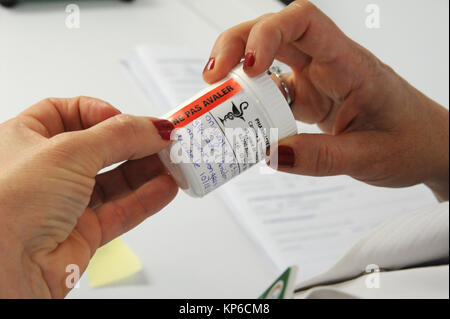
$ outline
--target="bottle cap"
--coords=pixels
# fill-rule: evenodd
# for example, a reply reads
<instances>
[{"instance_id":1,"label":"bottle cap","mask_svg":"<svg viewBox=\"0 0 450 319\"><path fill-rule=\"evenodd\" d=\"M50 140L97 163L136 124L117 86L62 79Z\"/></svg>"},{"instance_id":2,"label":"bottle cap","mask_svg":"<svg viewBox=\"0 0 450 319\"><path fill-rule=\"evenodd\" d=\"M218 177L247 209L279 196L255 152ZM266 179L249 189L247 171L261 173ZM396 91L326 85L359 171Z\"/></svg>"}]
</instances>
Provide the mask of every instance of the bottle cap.
<instances>
[{"instance_id":1,"label":"bottle cap","mask_svg":"<svg viewBox=\"0 0 450 319\"><path fill-rule=\"evenodd\" d=\"M286 99L273 79L266 72L254 77L250 77L245 73L241 64L240 64L232 70L230 74L231 76L236 75L246 84L247 84L254 94L260 101L269 118L272 122L273 127L278 129L278 138L280 139L297 134L297 124L289 105L286 100Z\"/></svg>"}]
</instances>

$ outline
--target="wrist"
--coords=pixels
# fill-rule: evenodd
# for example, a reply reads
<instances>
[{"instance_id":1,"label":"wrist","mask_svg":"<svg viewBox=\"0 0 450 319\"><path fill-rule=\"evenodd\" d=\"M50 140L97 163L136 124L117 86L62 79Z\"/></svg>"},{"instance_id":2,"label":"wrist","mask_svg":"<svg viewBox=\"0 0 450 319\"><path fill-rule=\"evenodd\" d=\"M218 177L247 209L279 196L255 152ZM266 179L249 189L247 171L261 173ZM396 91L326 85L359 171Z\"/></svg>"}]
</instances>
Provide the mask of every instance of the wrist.
<instances>
[{"instance_id":1,"label":"wrist","mask_svg":"<svg viewBox=\"0 0 450 319\"><path fill-rule=\"evenodd\" d=\"M23 289L20 287L20 283L23 281L23 277L21 273L22 266L20 260L23 253L23 247L19 246L12 236L4 223L2 223L0 231L2 234L2 239L0 242L0 298L14 298L21 297L25 294L22 293Z\"/></svg>"},{"instance_id":2,"label":"wrist","mask_svg":"<svg viewBox=\"0 0 450 319\"><path fill-rule=\"evenodd\" d=\"M434 134L430 135L429 141L430 147L429 176L423 183L432 190L440 201L445 201L449 200L449 112L439 104L427 98L429 102L429 111Z\"/></svg>"},{"instance_id":3,"label":"wrist","mask_svg":"<svg viewBox=\"0 0 450 319\"><path fill-rule=\"evenodd\" d=\"M47 298L51 297L49 290L46 284L42 279L42 270L32 259L26 252L23 246L11 240L6 236L0 245L0 298Z\"/></svg>"}]
</instances>

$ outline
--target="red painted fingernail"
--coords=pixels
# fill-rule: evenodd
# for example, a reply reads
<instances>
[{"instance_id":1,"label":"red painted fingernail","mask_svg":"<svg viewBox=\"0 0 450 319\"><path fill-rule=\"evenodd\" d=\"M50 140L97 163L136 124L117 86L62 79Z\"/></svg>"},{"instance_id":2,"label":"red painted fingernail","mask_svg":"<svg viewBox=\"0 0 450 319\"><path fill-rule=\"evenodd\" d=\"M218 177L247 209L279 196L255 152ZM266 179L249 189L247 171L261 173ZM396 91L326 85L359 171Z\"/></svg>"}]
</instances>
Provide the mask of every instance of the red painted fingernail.
<instances>
[{"instance_id":1,"label":"red painted fingernail","mask_svg":"<svg viewBox=\"0 0 450 319\"><path fill-rule=\"evenodd\" d=\"M243 64L244 68L252 67L254 65L255 61L255 57L254 53L250 52L249 52L245 54L244 62Z\"/></svg>"},{"instance_id":2,"label":"red painted fingernail","mask_svg":"<svg viewBox=\"0 0 450 319\"><path fill-rule=\"evenodd\" d=\"M209 71L213 69L215 64L215 58L213 57L211 57L208 61L203 71L203 73Z\"/></svg>"},{"instance_id":3,"label":"red painted fingernail","mask_svg":"<svg viewBox=\"0 0 450 319\"><path fill-rule=\"evenodd\" d=\"M283 145L279 145L278 150L278 163L280 166L293 167L295 162L295 155L293 149L289 146Z\"/></svg>"},{"instance_id":4,"label":"red painted fingernail","mask_svg":"<svg viewBox=\"0 0 450 319\"><path fill-rule=\"evenodd\" d=\"M175 127L171 121L162 119L164 120L153 120L153 123L162 139L166 140L170 140L170 137L171 133Z\"/></svg>"}]
</instances>

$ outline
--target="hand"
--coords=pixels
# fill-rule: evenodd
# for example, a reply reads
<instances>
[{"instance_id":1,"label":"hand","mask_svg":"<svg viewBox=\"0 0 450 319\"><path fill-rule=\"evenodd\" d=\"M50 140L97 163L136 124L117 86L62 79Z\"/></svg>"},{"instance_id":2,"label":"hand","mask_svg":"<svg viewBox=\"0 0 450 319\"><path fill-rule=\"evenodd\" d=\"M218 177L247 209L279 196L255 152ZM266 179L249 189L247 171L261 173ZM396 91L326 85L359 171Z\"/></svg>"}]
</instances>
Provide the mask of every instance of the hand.
<instances>
[{"instance_id":1,"label":"hand","mask_svg":"<svg viewBox=\"0 0 450 319\"><path fill-rule=\"evenodd\" d=\"M0 297L64 297L70 289L66 284L66 266L75 263L83 273L97 248L134 227L169 203L177 193L177 186L165 170L155 153L169 145L170 130L174 127L167 121L122 114L106 102L91 98L82 97L71 99L46 99L31 107L15 118L0 125L0 233L2 237L0 244ZM98 170L121 161L127 161L114 169L97 176Z\"/></svg>"},{"instance_id":2,"label":"hand","mask_svg":"<svg viewBox=\"0 0 450 319\"><path fill-rule=\"evenodd\" d=\"M330 19L309 2L303 0L294 2L280 12L266 15L254 20L240 24L226 31L217 39L204 72L204 79L210 84L220 80L244 57L244 70L250 77L264 72L271 65L275 58L289 65L294 72L282 75L294 99L292 110L296 119L308 123L316 123L326 134L299 134L280 141L278 149L270 154L270 158L278 156L279 170L292 173L319 176L346 174L372 185L394 187L403 187L425 182L442 199L448 199L449 157L449 115L448 111L419 92L368 51L344 35Z\"/></svg>"}]
</instances>

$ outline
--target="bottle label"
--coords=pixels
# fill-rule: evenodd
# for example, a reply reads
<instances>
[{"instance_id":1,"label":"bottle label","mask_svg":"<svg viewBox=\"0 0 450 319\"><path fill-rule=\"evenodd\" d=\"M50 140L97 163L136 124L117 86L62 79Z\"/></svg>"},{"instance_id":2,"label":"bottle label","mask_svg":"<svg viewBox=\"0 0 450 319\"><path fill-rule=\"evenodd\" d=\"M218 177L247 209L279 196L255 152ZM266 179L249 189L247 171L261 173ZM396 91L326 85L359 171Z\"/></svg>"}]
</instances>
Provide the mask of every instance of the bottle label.
<instances>
[{"instance_id":1,"label":"bottle label","mask_svg":"<svg viewBox=\"0 0 450 319\"><path fill-rule=\"evenodd\" d=\"M176 141L171 145L170 156L173 163L181 163L183 170L189 170L188 177L196 179L194 192L201 196L208 193L244 171L264 158L266 150L272 141L270 137L270 123L255 97L251 93L244 89L236 79L231 78L174 113L168 119L172 121L177 129L174 132Z\"/></svg>"},{"instance_id":2,"label":"bottle label","mask_svg":"<svg viewBox=\"0 0 450 319\"><path fill-rule=\"evenodd\" d=\"M185 126L230 98L242 90L242 88L239 83L232 78L231 78L214 89L208 92L171 115L168 119L174 124L177 129Z\"/></svg>"}]
</instances>

